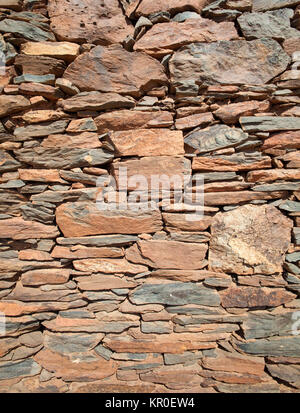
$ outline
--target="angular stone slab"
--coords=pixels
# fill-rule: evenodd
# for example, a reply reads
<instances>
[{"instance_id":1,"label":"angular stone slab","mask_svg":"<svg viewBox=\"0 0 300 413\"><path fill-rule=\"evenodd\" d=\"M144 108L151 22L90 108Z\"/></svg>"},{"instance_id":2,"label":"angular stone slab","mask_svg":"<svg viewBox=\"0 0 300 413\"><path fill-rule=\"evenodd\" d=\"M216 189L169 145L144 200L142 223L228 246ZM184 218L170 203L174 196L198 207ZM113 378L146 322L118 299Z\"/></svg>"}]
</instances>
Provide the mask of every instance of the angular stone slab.
<instances>
[{"instance_id":1,"label":"angular stone slab","mask_svg":"<svg viewBox=\"0 0 300 413\"><path fill-rule=\"evenodd\" d=\"M280 356L284 355L286 357L300 357L300 335L296 336L292 336L281 338L277 338L261 339L249 342L241 343L243 342L236 342L235 345L239 350L245 353L251 354L259 356Z\"/></svg>"},{"instance_id":2,"label":"angular stone slab","mask_svg":"<svg viewBox=\"0 0 300 413\"><path fill-rule=\"evenodd\" d=\"M109 109L127 108L131 108L135 106L134 100L129 98L124 97L116 93L102 93L95 91L89 92L83 92L76 95L68 99L63 100L61 103L63 109L68 112L74 112L88 110L103 111Z\"/></svg>"},{"instance_id":3,"label":"angular stone slab","mask_svg":"<svg viewBox=\"0 0 300 413\"><path fill-rule=\"evenodd\" d=\"M264 117L258 117L252 116L250 117L240 117L240 123L242 127L245 132L266 132L285 131L300 130L300 117L274 117L270 116Z\"/></svg>"},{"instance_id":4,"label":"angular stone slab","mask_svg":"<svg viewBox=\"0 0 300 413\"><path fill-rule=\"evenodd\" d=\"M96 203L78 202L76 203L67 203L59 206L56 211L56 217L58 225L65 237L83 237L89 235L112 234L137 234L149 232L150 233L161 230L162 226L161 216L158 210L154 210L143 213L131 211L114 211L112 210L102 211L98 209Z\"/></svg>"},{"instance_id":5,"label":"angular stone slab","mask_svg":"<svg viewBox=\"0 0 300 413\"><path fill-rule=\"evenodd\" d=\"M300 4L300 0L253 0L253 11L262 11L273 10L282 8L287 7L292 7L297 5Z\"/></svg>"},{"instance_id":6,"label":"angular stone slab","mask_svg":"<svg viewBox=\"0 0 300 413\"><path fill-rule=\"evenodd\" d=\"M69 169L78 167L97 166L103 165L109 162L113 159L113 154L102 149L59 148L50 148L36 147L38 148L16 150L15 152L16 158L20 161L31 165L35 168L47 168Z\"/></svg>"},{"instance_id":7,"label":"angular stone slab","mask_svg":"<svg viewBox=\"0 0 300 413\"><path fill-rule=\"evenodd\" d=\"M276 41L272 39L260 39L251 41L242 40L232 41L223 41L207 44L197 43L189 45L176 52L170 60L170 65L171 80L173 84L189 81L198 84L217 84L215 83L236 85L245 84L255 84L253 85L265 84L285 70L290 62L290 58Z\"/></svg>"},{"instance_id":8,"label":"angular stone slab","mask_svg":"<svg viewBox=\"0 0 300 413\"><path fill-rule=\"evenodd\" d=\"M20 217L16 217L10 219L0 220L0 238L9 238L17 240L27 239L34 238L56 238L59 234L58 227L47 225L33 221L26 221Z\"/></svg>"},{"instance_id":9,"label":"angular stone slab","mask_svg":"<svg viewBox=\"0 0 300 413\"><path fill-rule=\"evenodd\" d=\"M130 297L130 301L137 305L146 304L153 304L176 305L195 304L215 307L219 305L220 302L218 293L212 289L204 287L200 285L188 282L186 283L174 282L176 283L158 284L145 284L140 287L138 287Z\"/></svg>"}]
</instances>

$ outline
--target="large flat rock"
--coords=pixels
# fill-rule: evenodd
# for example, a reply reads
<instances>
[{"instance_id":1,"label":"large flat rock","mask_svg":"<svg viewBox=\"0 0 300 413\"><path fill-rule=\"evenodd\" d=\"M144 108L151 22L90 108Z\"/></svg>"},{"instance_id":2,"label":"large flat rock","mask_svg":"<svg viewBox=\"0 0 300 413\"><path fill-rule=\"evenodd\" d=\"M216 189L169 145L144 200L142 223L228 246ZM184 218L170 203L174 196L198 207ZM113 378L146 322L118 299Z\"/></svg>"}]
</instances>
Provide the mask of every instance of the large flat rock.
<instances>
[{"instance_id":1,"label":"large flat rock","mask_svg":"<svg viewBox=\"0 0 300 413\"><path fill-rule=\"evenodd\" d=\"M170 61L170 65L171 80L173 84L192 82L199 84L205 83L208 84L231 84L235 85L244 84L255 84L253 85L265 84L285 70L290 62L290 58L275 40L266 38L249 41L244 40L228 41L222 41L210 43L196 43L186 46L175 53Z\"/></svg>"}]
</instances>

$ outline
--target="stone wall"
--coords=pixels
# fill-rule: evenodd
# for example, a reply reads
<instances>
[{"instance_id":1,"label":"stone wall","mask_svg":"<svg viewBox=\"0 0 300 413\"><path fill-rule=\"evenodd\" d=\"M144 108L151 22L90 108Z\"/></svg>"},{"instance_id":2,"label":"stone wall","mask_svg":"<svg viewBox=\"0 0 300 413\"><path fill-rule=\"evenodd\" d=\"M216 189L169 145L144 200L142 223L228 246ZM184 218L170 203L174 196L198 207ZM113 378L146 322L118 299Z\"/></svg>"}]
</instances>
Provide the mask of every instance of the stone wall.
<instances>
[{"instance_id":1,"label":"stone wall","mask_svg":"<svg viewBox=\"0 0 300 413\"><path fill-rule=\"evenodd\" d=\"M0 0L0 49L2 61L0 81L0 331L0 391L8 392L298 392L300 388L300 241L300 51L300 0L102 0ZM120 167L126 167L128 176L144 175L141 200L145 206L150 195L145 187L154 174L204 177L204 218L190 220L196 207L191 196L185 203L175 198L181 187L172 185L172 203L167 203L167 192L158 193L159 208L139 210L113 208L114 181L120 185ZM106 209L99 210L96 201L104 195ZM124 204L126 192L117 194Z\"/></svg>"}]
</instances>

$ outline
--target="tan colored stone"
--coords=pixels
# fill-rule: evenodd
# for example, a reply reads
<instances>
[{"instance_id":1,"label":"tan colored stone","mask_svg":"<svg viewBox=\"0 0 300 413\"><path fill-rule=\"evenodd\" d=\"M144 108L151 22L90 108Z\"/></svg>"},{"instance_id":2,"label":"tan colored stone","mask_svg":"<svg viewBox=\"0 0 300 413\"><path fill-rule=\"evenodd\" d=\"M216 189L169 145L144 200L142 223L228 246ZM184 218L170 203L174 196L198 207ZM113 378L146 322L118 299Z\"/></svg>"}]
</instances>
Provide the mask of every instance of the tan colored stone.
<instances>
[{"instance_id":1,"label":"tan colored stone","mask_svg":"<svg viewBox=\"0 0 300 413\"><path fill-rule=\"evenodd\" d=\"M83 42L106 45L113 43L121 43L129 35L133 35L134 30L132 24L124 16L120 3L116 0L103 0L101 3L96 0L88 0L83 3L74 1L70 3L66 0L50 0L48 3L48 11L51 21L51 28L59 40L67 40L77 42Z\"/></svg>"},{"instance_id":2,"label":"tan colored stone","mask_svg":"<svg viewBox=\"0 0 300 413\"><path fill-rule=\"evenodd\" d=\"M126 110L115 110L117 111L103 113L94 119L98 129L98 133L105 133L111 131L122 131L134 129L157 128L169 127L173 125L173 117L171 113L167 111L148 111Z\"/></svg>"},{"instance_id":3,"label":"tan colored stone","mask_svg":"<svg viewBox=\"0 0 300 413\"><path fill-rule=\"evenodd\" d=\"M103 259L96 258L92 259L86 259L75 261L73 263L75 269L80 271L87 272L92 272L109 273L113 274L120 273L136 274L144 272L148 270L148 268L142 265L135 265L128 262L124 259Z\"/></svg>"},{"instance_id":4,"label":"tan colored stone","mask_svg":"<svg viewBox=\"0 0 300 413\"><path fill-rule=\"evenodd\" d=\"M54 238L58 236L59 232L55 226L46 225L33 221L26 221L19 217L13 218L0 221L0 233L2 238L11 238L17 240L27 239L34 238Z\"/></svg>"},{"instance_id":5,"label":"tan colored stone","mask_svg":"<svg viewBox=\"0 0 300 413\"><path fill-rule=\"evenodd\" d=\"M64 74L65 78L73 82L80 90L85 91L94 90L104 92L115 92L132 96L137 97L157 86L164 85L168 82L163 66L158 61L143 53L137 52L129 52L123 49L121 45L114 45L106 48L101 46L97 46L90 51L81 55L72 63L68 67Z\"/></svg>"},{"instance_id":6,"label":"tan colored stone","mask_svg":"<svg viewBox=\"0 0 300 413\"><path fill-rule=\"evenodd\" d=\"M58 148L62 147L75 148L85 148L89 149L98 148L102 146L97 133L89 132L85 132L73 135L69 134L60 134L50 135L46 138L42 142L41 146L47 148Z\"/></svg>"},{"instance_id":7,"label":"tan colored stone","mask_svg":"<svg viewBox=\"0 0 300 413\"><path fill-rule=\"evenodd\" d=\"M121 303L121 304L118 309L118 311L131 314L140 314L158 312L162 311L165 308L161 305L157 304L136 305L133 304L127 300L126 300Z\"/></svg>"},{"instance_id":8,"label":"tan colored stone","mask_svg":"<svg viewBox=\"0 0 300 413\"><path fill-rule=\"evenodd\" d=\"M212 271L221 271L245 275L252 274L272 274L282 272L282 266L284 259L284 255L289 246L292 226L292 221L286 217L274 207L269 205L258 206L250 205L246 205L231 211L215 215L211 228L212 237L211 237L209 253L209 266Z\"/></svg>"},{"instance_id":9,"label":"tan colored stone","mask_svg":"<svg viewBox=\"0 0 300 413\"><path fill-rule=\"evenodd\" d=\"M111 234L128 234L151 233L161 230L162 226L160 212L155 210L143 213L130 211L100 211L95 203L83 202L76 202L74 203L66 203L59 206L56 210L56 219L58 225L65 237L78 237L90 235ZM1 229L1 221L0 226Z\"/></svg>"},{"instance_id":10,"label":"tan colored stone","mask_svg":"<svg viewBox=\"0 0 300 413\"><path fill-rule=\"evenodd\" d=\"M77 361L59 353L57 353L47 349L44 349L34 356L35 361L47 370L55 373L56 377L60 377L65 381L85 381L90 380L92 381L101 379L113 375L117 369L117 364L111 361L107 361L101 358L90 361Z\"/></svg>"},{"instance_id":11,"label":"tan colored stone","mask_svg":"<svg viewBox=\"0 0 300 413\"><path fill-rule=\"evenodd\" d=\"M113 92L109 93L102 93L98 91L91 91L89 92L83 92L76 95L70 98L62 100L60 103L63 109L68 112L89 111L102 111L110 109L130 108L134 107L135 103L134 99L130 97L125 97Z\"/></svg>"},{"instance_id":12,"label":"tan colored stone","mask_svg":"<svg viewBox=\"0 0 300 413\"><path fill-rule=\"evenodd\" d=\"M184 22L172 22L162 23L155 25L140 39L134 44L134 50L138 51L142 51L152 56L159 57L168 54L177 49L187 44L197 42L215 42L221 40L227 40L238 39L238 35L233 23L231 22L225 22L217 23L211 20L203 19L199 17L199 19L188 19Z\"/></svg>"},{"instance_id":13,"label":"tan colored stone","mask_svg":"<svg viewBox=\"0 0 300 413\"><path fill-rule=\"evenodd\" d=\"M222 306L226 308L228 307L241 308L277 307L281 305L289 302L293 300L296 296L296 295L281 288L251 287L231 287L220 293Z\"/></svg>"},{"instance_id":14,"label":"tan colored stone","mask_svg":"<svg viewBox=\"0 0 300 413\"><path fill-rule=\"evenodd\" d=\"M134 246L129 248L126 252L126 258L134 263L147 264L152 267L155 268L178 269L191 270L203 268L203 261L205 257L207 249L206 245L194 243L185 243L176 241L154 240L149 241L138 241L138 250ZM187 256L189 260L185 260Z\"/></svg>"},{"instance_id":15,"label":"tan colored stone","mask_svg":"<svg viewBox=\"0 0 300 413\"><path fill-rule=\"evenodd\" d=\"M110 140L113 145L117 156L143 156L184 155L183 135L181 131L171 131L167 129L139 129L137 130L114 132L110 135Z\"/></svg>"},{"instance_id":16,"label":"tan colored stone","mask_svg":"<svg viewBox=\"0 0 300 413\"><path fill-rule=\"evenodd\" d=\"M61 111L43 109L41 110L33 110L26 112L23 116L22 114L22 119L27 123L31 124L49 121L54 121L66 118L68 115Z\"/></svg>"},{"instance_id":17,"label":"tan colored stone","mask_svg":"<svg viewBox=\"0 0 300 413\"><path fill-rule=\"evenodd\" d=\"M70 271L69 269L42 269L40 270L36 270L28 271L22 274L21 279L23 286L39 286L45 284L63 284L69 281Z\"/></svg>"},{"instance_id":18,"label":"tan colored stone","mask_svg":"<svg viewBox=\"0 0 300 413\"><path fill-rule=\"evenodd\" d=\"M53 58L61 59L67 62L73 61L79 54L80 47L78 44L67 42L27 42L21 45L21 53L25 55L40 56L45 56Z\"/></svg>"},{"instance_id":19,"label":"tan colored stone","mask_svg":"<svg viewBox=\"0 0 300 413\"><path fill-rule=\"evenodd\" d=\"M151 277L160 279L161 280L167 279L170 280L187 282L192 281L196 282L205 280L209 278L213 278L228 281L230 284L231 280L231 277L224 273L219 273L211 271L203 270L169 270L159 269L151 272Z\"/></svg>"}]
</instances>

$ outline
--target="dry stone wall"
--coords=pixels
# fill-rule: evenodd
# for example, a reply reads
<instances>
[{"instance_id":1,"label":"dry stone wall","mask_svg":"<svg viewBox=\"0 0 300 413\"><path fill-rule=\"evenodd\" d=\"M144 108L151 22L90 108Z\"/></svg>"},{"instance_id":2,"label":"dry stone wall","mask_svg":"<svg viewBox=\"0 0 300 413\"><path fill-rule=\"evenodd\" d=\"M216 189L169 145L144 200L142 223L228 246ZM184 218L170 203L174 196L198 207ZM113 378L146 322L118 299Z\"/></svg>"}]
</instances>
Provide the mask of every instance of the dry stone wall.
<instances>
[{"instance_id":1,"label":"dry stone wall","mask_svg":"<svg viewBox=\"0 0 300 413\"><path fill-rule=\"evenodd\" d=\"M300 392L300 154L300 0L102 0L0 0L0 88L0 392ZM170 203L165 189L156 193L159 208L131 209L135 174L142 175L140 201L145 206L150 198L149 184L153 175L188 176L192 172L194 178L204 178L204 216L200 220L190 219L196 208L192 195L185 203L175 197L183 189L179 182L172 183ZM121 168L127 168L128 194L122 188ZM125 209L112 208L128 199L132 200ZM114 192L114 182L119 190L114 204L110 197ZM98 198L103 196L105 208L99 209Z\"/></svg>"}]
</instances>

